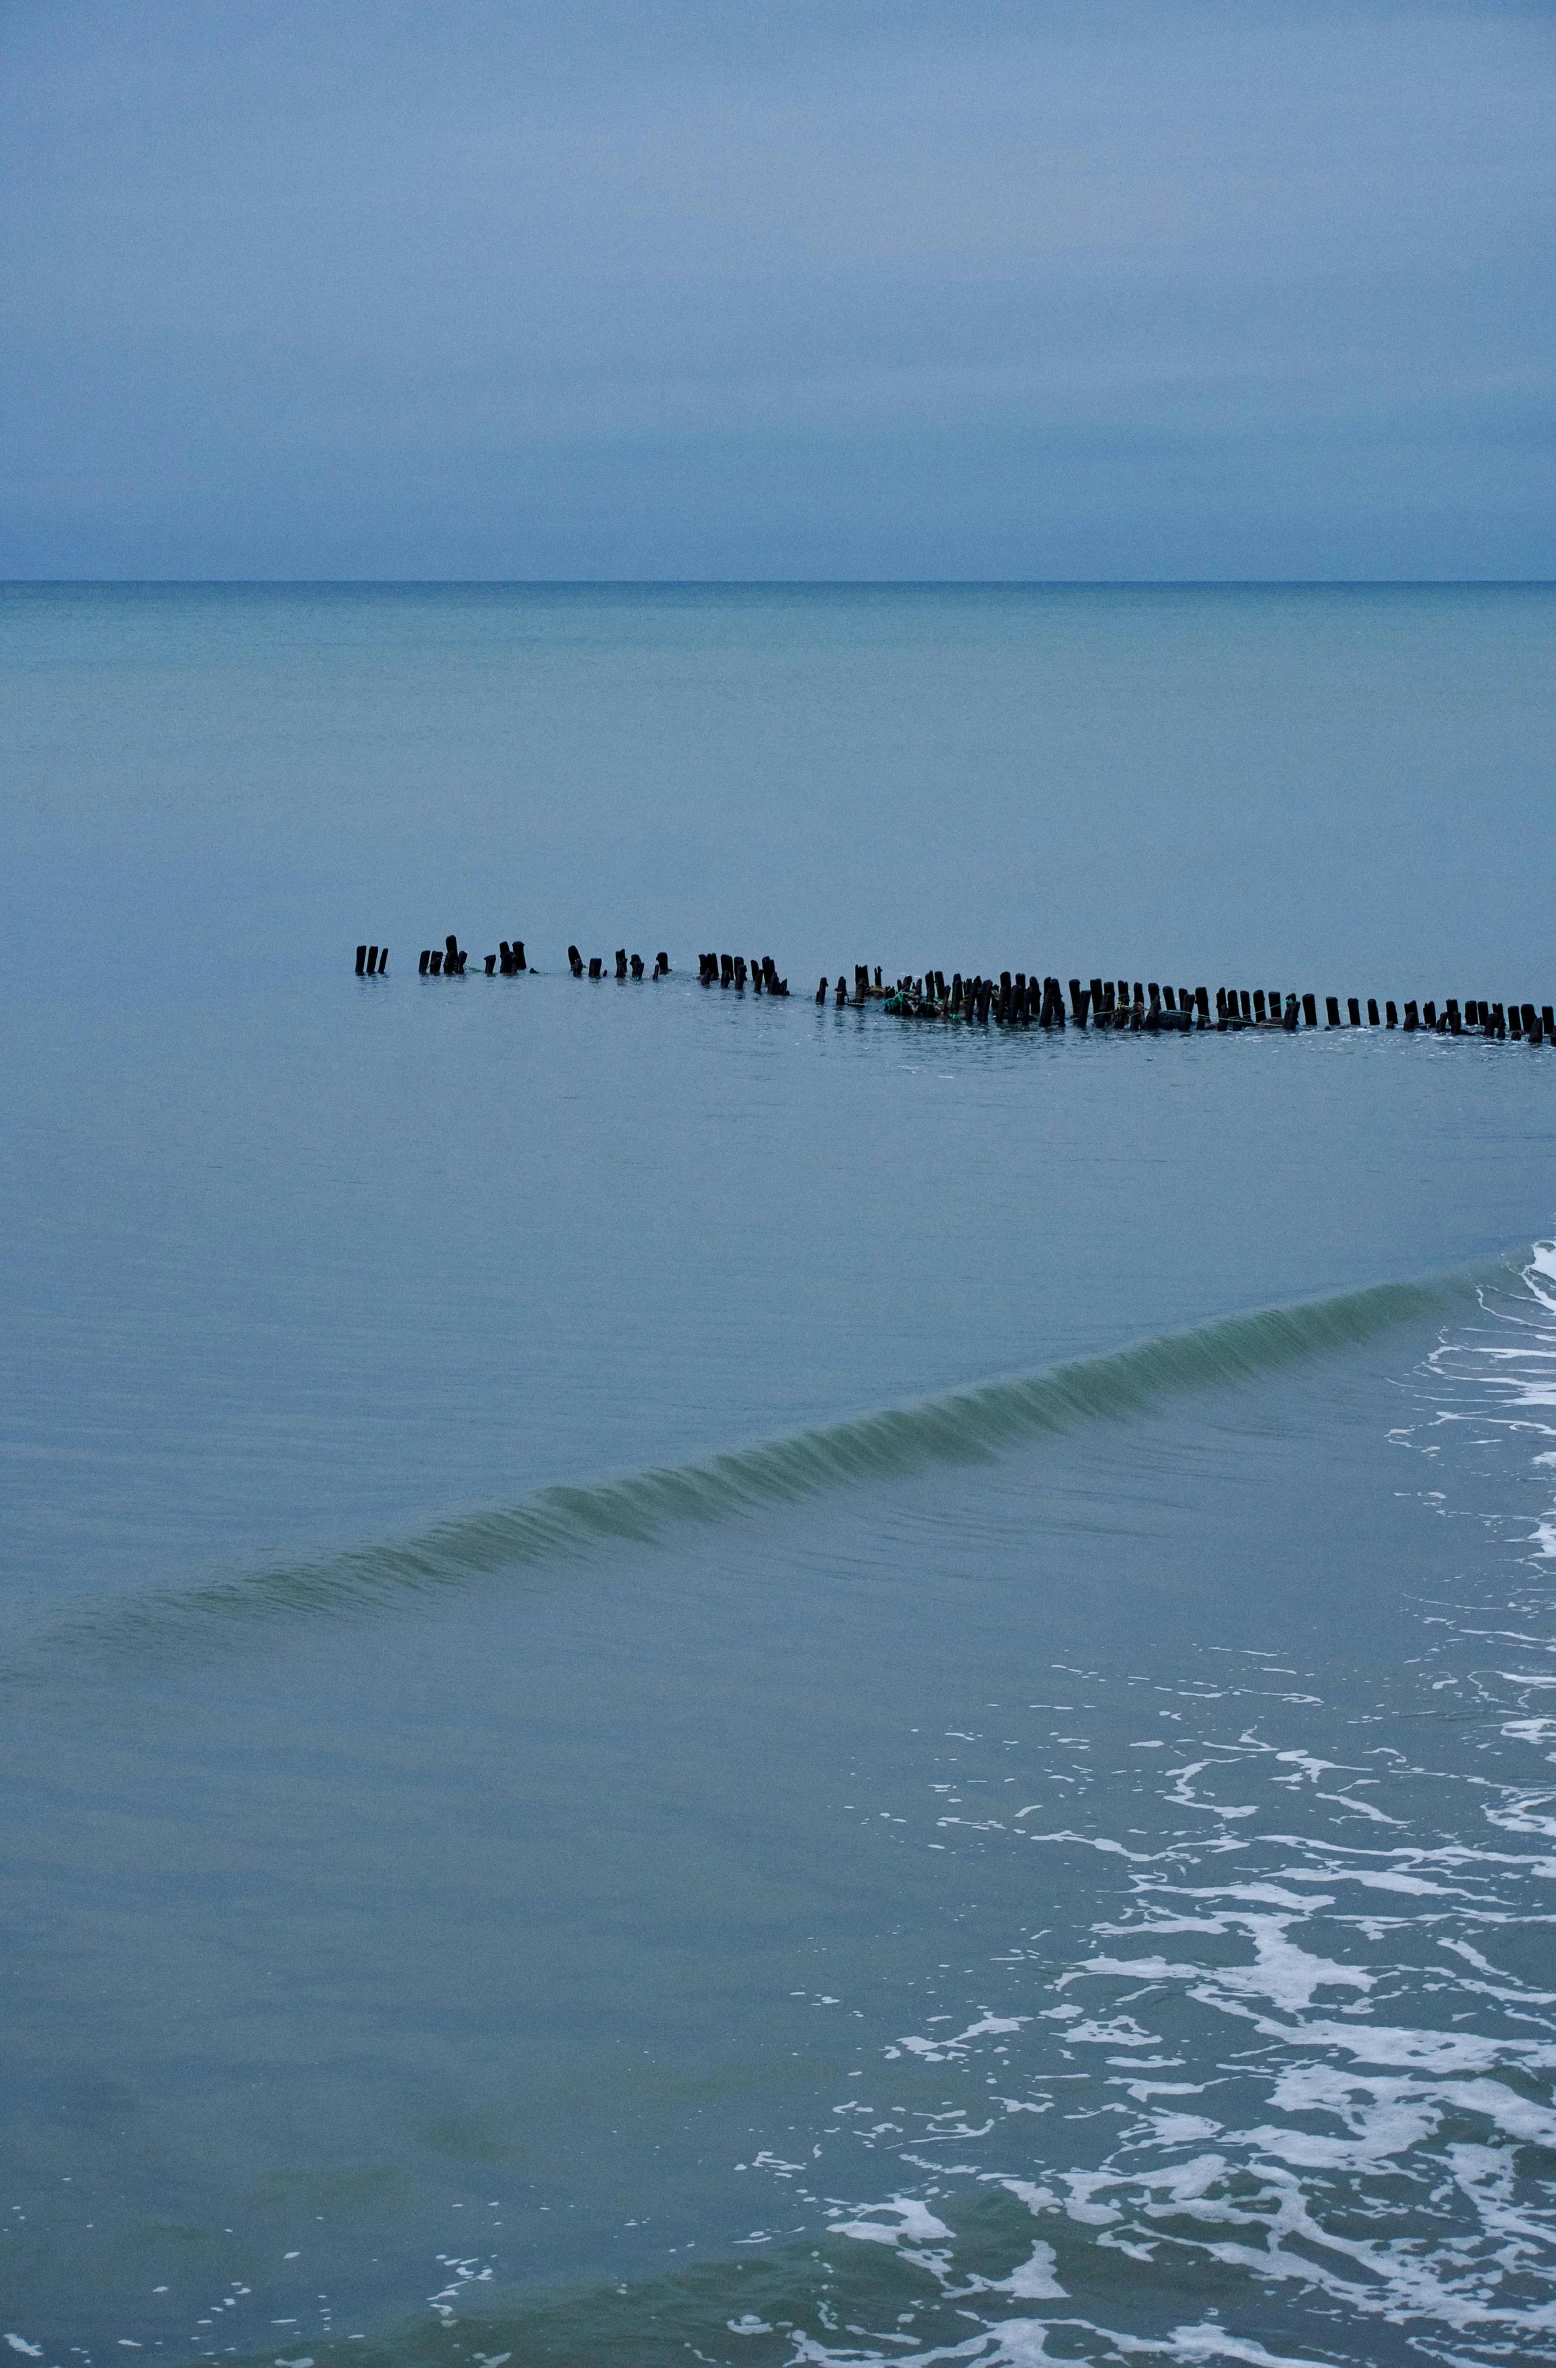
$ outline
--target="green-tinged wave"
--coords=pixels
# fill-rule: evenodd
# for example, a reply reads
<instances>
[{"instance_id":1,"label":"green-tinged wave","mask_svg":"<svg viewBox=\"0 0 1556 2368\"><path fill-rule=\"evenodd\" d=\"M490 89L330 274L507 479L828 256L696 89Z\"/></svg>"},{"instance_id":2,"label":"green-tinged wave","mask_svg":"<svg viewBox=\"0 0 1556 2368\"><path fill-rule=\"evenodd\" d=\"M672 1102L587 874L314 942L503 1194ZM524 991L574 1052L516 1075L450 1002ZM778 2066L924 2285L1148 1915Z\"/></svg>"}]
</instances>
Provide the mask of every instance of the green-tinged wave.
<instances>
[{"instance_id":1,"label":"green-tinged wave","mask_svg":"<svg viewBox=\"0 0 1556 2368\"><path fill-rule=\"evenodd\" d=\"M448 1517L411 1536L125 1597L99 1598L34 1635L31 1650L112 1653L171 1646L240 1622L347 1614L379 1603L629 1543L655 1542L682 1526L715 1524L861 1482L989 1459L1019 1444L1141 1414L1195 1391L1237 1385L1376 1338L1394 1327L1462 1307L1473 1294L1474 1279L1463 1274L1423 1282L1382 1284L1331 1297L1225 1317L1119 1349L665 1467L585 1484L546 1486L507 1505Z\"/></svg>"}]
</instances>

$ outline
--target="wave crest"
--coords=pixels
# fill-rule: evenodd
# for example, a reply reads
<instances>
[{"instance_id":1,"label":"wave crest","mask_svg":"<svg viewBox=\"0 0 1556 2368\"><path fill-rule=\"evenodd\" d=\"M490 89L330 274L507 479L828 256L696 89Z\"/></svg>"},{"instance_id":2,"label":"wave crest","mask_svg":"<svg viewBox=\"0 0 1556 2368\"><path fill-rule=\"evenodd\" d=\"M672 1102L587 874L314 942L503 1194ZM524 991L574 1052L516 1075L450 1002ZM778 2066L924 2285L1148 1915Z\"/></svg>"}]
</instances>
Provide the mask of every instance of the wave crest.
<instances>
[{"instance_id":1,"label":"wave crest","mask_svg":"<svg viewBox=\"0 0 1556 2368\"><path fill-rule=\"evenodd\" d=\"M1406 1283L1386 1283L1324 1298L1231 1315L1103 1353L688 1461L591 1483L549 1485L508 1504L450 1516L411 1536L124 1597L100 1599L53 1625L34 1645L125 1654L265 1619L346 1615L385 1601L596 1551L617 1542L650 1543L681 1526L715 1524L863 1481L988 1459L1019 1444L1105 1420L1127 1420L1191 1392L1249 1381L1363 1343L1405 1323L1446 1312L1474 1294L1474 1278L1460 1275Z\"/></svg>"}]
</instances>

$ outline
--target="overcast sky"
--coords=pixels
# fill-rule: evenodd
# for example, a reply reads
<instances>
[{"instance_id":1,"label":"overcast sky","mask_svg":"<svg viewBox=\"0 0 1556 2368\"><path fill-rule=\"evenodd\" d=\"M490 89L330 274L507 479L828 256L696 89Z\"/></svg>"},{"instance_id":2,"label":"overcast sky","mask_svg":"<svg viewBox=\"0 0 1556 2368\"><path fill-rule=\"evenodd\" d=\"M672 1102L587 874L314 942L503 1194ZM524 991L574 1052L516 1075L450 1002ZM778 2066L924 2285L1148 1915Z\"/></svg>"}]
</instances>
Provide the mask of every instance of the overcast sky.
<instances>
[{"instance_id":1,"label":"overcast sky","mask_svg":"<svg viewBox=\"0 0 1556 2368\"><path fill-rule=\"evenodd\" d=\"M0 576L1384 578L1556 575L1556 7L1309 0L898 0L570 0L0 0Z\"/></svg>"}]
</instances>

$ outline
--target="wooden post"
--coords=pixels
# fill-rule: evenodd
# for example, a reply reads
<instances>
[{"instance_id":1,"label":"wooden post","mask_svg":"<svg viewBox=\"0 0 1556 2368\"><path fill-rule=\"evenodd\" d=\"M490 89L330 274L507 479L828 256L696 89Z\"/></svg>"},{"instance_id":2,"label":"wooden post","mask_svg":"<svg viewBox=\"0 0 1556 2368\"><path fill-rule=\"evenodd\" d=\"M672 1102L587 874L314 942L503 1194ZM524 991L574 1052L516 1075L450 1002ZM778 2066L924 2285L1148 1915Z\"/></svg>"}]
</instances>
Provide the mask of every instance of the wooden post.
<instances>
[{"instance_id":1,"label":"wooden post","mask_svg":"<svg viewBox=\"0 0 1556 2368\"><path fill-rule=\"evenodd\" d=\"M365 944L359 944L356 950L356 975L361 976L365 974L367 948Z\"/></svg>"},{"instance_id":2,"label":"wooden post","mask_svg":"<svg viewBox=\"0 0 1556 2368\"><path fill-rule=\"evenodd\" d=\"M837 1008L844 1008L847 1003L847 990L845 977L841 973L837 979L835 1000Z\"/></svg>"},{"instance_id":3,"label":"wooden post","mask_svg":"<svg viewBox=\"0 0 1556 2368\"><path fill-rule=\"evenodd\" d=\"M1404 1006L1403 1032L1416 1032L1418 1027L1418 1012L1416 1002L1407 1000Z\"/></svg>"},{"instance_id":4,"label":"wooden post","mask_svg":"<svg viewBox=\"0 0 1556 2368\"><path fill-rule=\"evenodd\" d=\"M484 960L485 973L488 977L495 975L497 959L495 955L488 955Z\"/></svg>"},{"instance_id":5,"label":"wooden post","mask_svg":"<svg viewBox=\"0 0 1556 2368\"><path fill-rule=\"evenodd\" d=\"M733 983L739 992L744 992L747 976L747 967L744 957L737 956L733 958L732 973Z\"/></svg>"},{"instance_id":6,"label":"wooden post","mask_svg":"<svg viewBox=\"0 0 1556 2368\"><path fill-rule=\"evenodd\" d=\"M428 974L430 959L430 949L422 949L419 960L419 975L424 976Z\"/></svg>"},{"instance_id":7,"label":"wooden post","mask_svg":"<svg viewBox=\"0 0 1556 2368\"><path fill-rule=\"evenodd\" d=\"M1309 1027L1316 1027L1317 1023L1316 996L1305 993L1302 997L1302 1008L1305 1025Z\"/></svg>"},{"instance_id":8,"label":"wooden post","mask_svg":"<svg viewBox=\"0 0 1556 2368\"><path fill-rule=\"evenodd\" d=\"M589 959L588 971L589 978L594 981L600 981L603 977L603 957L594 957Z\"/></svg>"},{"instance_id":9,"label":"wooden post","mask_svg":"<svg viewBox=\"0 0 1556 2368\"><path fill-rule=\"evenodd\" d=\"M376 974L378 966L378 949L376 945L369 945L366 969L366 975L371 976Z\"/></svg>"},{"instance_id":10,"label":"wooden post","mask_svg":"<svg viewBox=\"0 0 1556 2368\"><path fill-rule=\"evenodd\" d=\"M430 971L433 976L441 975L444 961L444 953L439 950L433 950L430 955Z\"/></svg>"},{"instance_id":11,"label":"wooden post","mask_svg":"<svg viewBox=\"0 0 1556 2368\"><path fill-rule=\"evenodd\" d=\"M618 980L624 980L627 975L627 959L626 948L617 949L615 956L615 975Z\"/></svg>"},{"instance_id":12,"label":"wooden post","mask_svg":"<svg viewBox=\"0 0 1556 2368\"><path fill-rule=\"evenodd\" d=\"M1350 997L1347 1003L1349 1025L1353 1028L1359 1028L1361 1024L1359 1001L1354 997Z\"/></svg>"}]
</instances>

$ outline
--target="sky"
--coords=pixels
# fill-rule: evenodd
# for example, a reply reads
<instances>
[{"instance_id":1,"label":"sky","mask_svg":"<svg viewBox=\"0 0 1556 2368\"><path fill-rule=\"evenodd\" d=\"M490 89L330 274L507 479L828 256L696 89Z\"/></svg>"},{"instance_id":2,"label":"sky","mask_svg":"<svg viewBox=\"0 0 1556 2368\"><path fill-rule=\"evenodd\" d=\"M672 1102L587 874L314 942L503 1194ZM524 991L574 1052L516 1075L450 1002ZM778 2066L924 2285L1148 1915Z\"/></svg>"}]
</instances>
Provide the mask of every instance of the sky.
<instances>
[{"instance_id":1,"label":"sky","mask_svg":"<svg viewBox=\"0 0 1556 2368\"><path fill-rule=\"evenodd\" d=\"M1248 579L1556 578L1556 5L1353 0L570 0L0 0L0 578Z\"/></svg>"}]
</instances>

